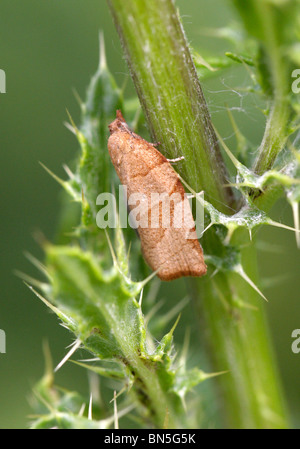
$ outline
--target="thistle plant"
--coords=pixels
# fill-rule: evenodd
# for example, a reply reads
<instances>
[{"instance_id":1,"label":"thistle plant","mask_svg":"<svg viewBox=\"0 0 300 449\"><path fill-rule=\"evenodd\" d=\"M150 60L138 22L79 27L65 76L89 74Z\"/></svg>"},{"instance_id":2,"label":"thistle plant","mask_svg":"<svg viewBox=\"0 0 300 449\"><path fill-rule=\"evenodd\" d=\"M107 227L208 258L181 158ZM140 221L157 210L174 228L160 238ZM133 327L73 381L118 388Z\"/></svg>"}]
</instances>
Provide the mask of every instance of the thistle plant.
<instances>
[{"instance_id":1,"label":"thistle plant","mask_svg":"<svg viewBox=\"0 0 300 449\"><path fill-rule=\"evenodd\" d=\"M279 197L286 196L294 214L296 239L299 246L299 221L298 216L300 159L297 147L299 102L290 87L291 72L300 64L299 44L299 1L251 0L246 2L228 1L238 13L239 29L235 52L230 50L222 57L203 57L198 49L190 49L184 34L178 11L171 0L107 0L117 29L138 97L126 99L107 67L103 36L99 67L88 88L85 101L80 100L81 124L74 124L70 113L68 126L77 138L80 149L74 171L66 166L67 180L57 179L74 203L78 203L78 213L70 213L68 235L63 228L55 243L44 243L45 264L34 261L46 277L45 282L26 277L26 282L74 336L73 345L57 368L75 355L78 348L84 349L94 361L76 362L101 380L112 401L97 404L92 390L91 398L82 398L75 392L67 392L55 386L53 371L48 360L45 376L35 388L34 409L40 415L32 424L32 428L101 428L118 427L122 415L142 428L186 428L205 427L205 411L202 406L202 391L214 389L217 382L224 411L216 420L216 425L238 428L287 428L289 422L273 355L265 317L265 296L260 287L256 256L256 239L251 230L264 225L287 227L269 218L270 208ZM97 196L104 192L117 192L119 183L107 152L108 124L115 120L116 109L121 109L133 131L144 135L147 123L151 142L160 142L159 149L167 158L185 157L174 166L186 188L205 209L205 229L201 240L208 269L208 275L202 279L186 278L188 299L175 303L167 297L167 311L160 312L160 283L143 261L137 237L131 228L122 228L117 213L115 229L100 230L95 223L98 211ZM213 124L201 87L201 81L235 67L241 66L249 75L248 90L254 92L266 106L260 117L265 123L264 135L258 149L245 138L229 112L237 143L236 148L229 148ZM193 307L199 341L188 344L188 338L176 345L173 338L181 325L180 310L188 307ZM203 370L200 356L193 367L189 362L190 351L198 352L201 345L206 347L211 369L208 373ZM225 28L215 31L216 35L231 37L234 29ZM225 152L235 172L231 178L223 158ZM204 199L195 194L204 190ZM200 391L197 386L205 381Z\"/></svg>"}]
</instances>

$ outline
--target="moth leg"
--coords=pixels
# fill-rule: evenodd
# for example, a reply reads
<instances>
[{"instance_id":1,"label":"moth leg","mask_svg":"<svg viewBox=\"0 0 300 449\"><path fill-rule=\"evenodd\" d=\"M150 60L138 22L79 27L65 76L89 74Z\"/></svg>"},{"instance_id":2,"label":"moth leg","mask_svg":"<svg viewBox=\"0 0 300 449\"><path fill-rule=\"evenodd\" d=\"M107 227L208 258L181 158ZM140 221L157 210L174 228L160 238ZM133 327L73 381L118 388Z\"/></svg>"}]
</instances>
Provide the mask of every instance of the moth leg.
<instances>
[{"instance_id":1,"label":"moth leg","mask_svg":"<svg viewBox=\"0 0 300 449\"><path fill-rule=\"evenodd\" d=\"M177 158L171 159L167 159L168 162L173 163L180 162L178 161L184 160L184 156L182 156Z\"/></svg>"},{"instance_id":2,"label":"moth leg","mask_svg":"<svg viewBox=\"0 0 300 449\"><path fill-rule=\"evenodd\" d=\"M196 195L192 193L193 194L187 194L187 198L189 199L196 198L198 196L203 196L204 194L204 190L201 191L197 193L196 194Z\"/></svg>"}]
</instances>

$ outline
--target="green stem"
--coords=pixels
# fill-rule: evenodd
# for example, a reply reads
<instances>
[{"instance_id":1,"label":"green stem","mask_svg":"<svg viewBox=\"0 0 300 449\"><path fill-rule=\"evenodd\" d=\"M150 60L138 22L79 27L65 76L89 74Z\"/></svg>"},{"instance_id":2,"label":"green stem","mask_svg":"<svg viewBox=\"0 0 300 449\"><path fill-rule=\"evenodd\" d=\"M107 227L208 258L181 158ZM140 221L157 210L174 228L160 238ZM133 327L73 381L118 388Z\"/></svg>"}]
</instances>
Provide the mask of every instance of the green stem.
<instances>
[{"instance_id":1,"label":"green stem","mask_svg":"<svg viewBox=\"0 0 300 449\"><path fill-rule=\"evenodd\" d=\"M234 203L231 190L224 188L227 176L211 124L209 115L178 16L171 0L108 0L125 52L132 77L154 139L162 144L162 149L169 158L183 154L185 158L184 163L178 164L177 169L189 184L197 191L204 189L206 198L225 214ZM200 297L202 305L200 315L205 315L209 343L217 370L229 370L228 374L220 377L228 424L233 427L254 427L261 428L286 426L285 415L269 342L267 327L264 318L262 301L252 289L243 281L238 280L234 274L217 274L212 282L209 278L189 281L196 305L200 311ZM212 228L205 234L204 247L208 254L213 254L219 242ZM250 263L244 269L250 277L256 266L255 254L245 256ZM257 308L256 310L235 307L237 298Z\"/></svg>"},{"instance_id":2,"label":"green stem","mask_svg":"<svg viewBox=\"0 0 300 449\"><path fill-rule=\"evenodd\" d=\"M223 411L225 421L229 427L245 429L250 428L287 428L286 413L271 346L265 316L263 299L256 293L254 289L236 274L219 273L211 280L207 278L199 281L193 282L194 296L203 298L201 302L195 301L199 316L204 315L208 334L207 338L214 369L229 371L215 380L221 389L224 402ZM247 245L242 253L243 267L248 276L257 284L258 277L257 273L256 250L254 245Z\"/></svg>"},{"instance_id":3,"label":"green stem","mask_svg":"<svg viewBox=\"0 0 300 449\"><path fill-rule=\"evenodd\" d=\"M103 307L102 312L110 326L112 333L115 337L124 355L128 368L134 376L135 382L133 390L137 395L139 400L144 406L148 408L149 418L152 424L159 428L163 428L167 425L168 428L173 429L181 428L185 419L183 405L179 398L163 389L161 385L153 362L143 360L140 356L135 345L131 344L129 336L131 331L130 325L124 321L122 326L117 318L117 321L111 313L111 306L109 303L107 307Z\"/></svg>"},{"instance_id":4,"label":"green stem","mask_svg":"<svg viewBox=\"0 0 300 449\"><path fill-rule=\"evenodd\" d=\"M261 176L266 171L272 168L278 154L283 148L287 138L287 129L289 114L289 109L286 97L283 98L276 95L274 100L272 102L270 112L267 121L265 131L262 142L259 149L259 152L254 165L254 172Z\"/></svg>"},{"instance_id":5,"label":"green stem","mask_svg":"<svg viewBox=\"0 0 300 449\"><path fill-rule=\"evenodd\" d=\"M224 188L224 184L228 184L226 171L211 123L208 110L182 28L172 0L108 0L124 50L134 83L151 131L152 139L161 144L160 149L167 157L172 158L184 155L184 162L178 163L176 167L181 174L197 192L205 188L205 197L226 214L232 211L228 208L233 205L233 196L230 188Z\"/></svg>"},{"instance_id":6,"label":"green stem","mask_svg":"<svg viewBox=\"0 0 300 449\"><path fill-rule=\"evenodd\" d=\"M278 23L275 19L274 5L265 0L248 0L246 6L238 0L232 0L241 15L245 25L249 32L259 41L266 60L263 62L267 67L263 76L268 77L267 83L270 85L269 100L269 111L265 131L253 169L259 175L272 168L277 156L284 146L288 135L288 127L290 114L289 95L289 83L286 81L290 78L289 68L289 64L283 54Z\"/></svg>"}]
</instances>

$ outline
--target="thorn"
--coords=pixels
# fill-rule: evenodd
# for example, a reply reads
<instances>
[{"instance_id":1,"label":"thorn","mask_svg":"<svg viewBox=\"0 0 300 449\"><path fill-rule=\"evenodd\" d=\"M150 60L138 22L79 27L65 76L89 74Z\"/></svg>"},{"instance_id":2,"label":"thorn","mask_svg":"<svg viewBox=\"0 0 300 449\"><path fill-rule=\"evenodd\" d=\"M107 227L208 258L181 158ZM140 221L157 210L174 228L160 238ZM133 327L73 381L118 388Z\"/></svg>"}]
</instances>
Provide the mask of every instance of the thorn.
<instances>
[{"instance_id":1,"label":"thorn","mask_svg":"<svg viewBox=\"0 0 300 449\"><path fill-rule=\"evenodd\" d=\"M228 231L226 236L224 240L224 244L227 245L228 245L230 241L233 234L237 227L235 224L232 224L228 223L227 228Z\"/></svg>"},{"instance_id":2,"label":"thorn","mask_svg":"<svg viewBox=\"0 0 300 449\"><path fill-rule=\"evenodd\" d=\"M56 175L47 167L40 161L39 162L39 163L51 176L61 184L65 182Z\"/></svg>"},{"instance_id":3,"label":"thorn","mask_svg":"<svg viewBox=\"0 0 300 449\"><path fill-rule=\"evenodd\" d=\"M29 284L25 281L23 281L26 286L40 299L41 299L43 303L47 305L56 315L65 315L61 312L52 304L45 298L41 295ZM67 317L66 318L67 320Z\"/></svg>"},{"instance_id":4,"label":"thorn","mask_svg":"<svg viewBox=\"0 0 300 449\"><path fill-rule=\"evenodd\" d=\"M71 170L66 164L63 164L63 167L66 173L69 177L70 179L74 179L75 177L74 173Z\"/></svg>"},{"instance_id":5,"label":"thorn","mask_svg":"<svg viewBox=\"0 0 300 449\"><path fill-rule=\"evenodd\" d=\"M50 246L50 243L45 236L43 232L39 229L35 229L32 235L33 238L38 245L43 249L45 249L46 246Z\"/></svg>"},{"instance_id":6,"label":"thorn","mask_svg":"<svg viewBox=\"0 0 300 449\"><path fill-rule=\"evenodd\" d=\"M219 271L219 270L217 267L210 276L209 280L210 279L212 279Z\"/></svg>"},{"instance_id":7,"label":"thorn","mask_svg":"<svg viewBox=\"0 0 300 449\"><path fill-rule=\"evenodd\" d=\"M163 300L156 302L150 309L145 316L145 325L147 325L152 317L157 313L159 309L163 306L164 302ZM148 294L147 296L147 303L148 301Z\"/></svg>"},{"instance_id":8,"label":"thorn","mask_svg":"<svg viewBox=\"0 0 300 449\"><path fill-rule=\"evenodd\" d=\"M78 416L81 417L82 417L85 409L86 405L87 404L83 403L78 413Z\"/></svg>"},{"instance_id":9,"label":"thorn","mask_svg":"<svg viewBox=\"0 0 300 449\"><path fill-rule=\"evenodd\" d=\"M223 371L211 373L204 373L203 371L203 376L205 380L210 379L208 378L216 377L222 375L227 374L231 371L228 370Z\"/></svg>"},{"instance_id":10,"label":"thorn","mask_svg":"<svg viewBox=\"0 0 300 449\"><path fill-rule=\"evenodd\" d=\"M116 394L116 398L117 398L123 394L127 389L128 385L126 386L125 384L122 389ZM114 402L114 397L108 402L110 403Z\"/></svg>"},{"instance_id":11,"label":"thorn","mask_svg":"<svg viewBox=\"0 0 300 449\"><path fill-rule=\"evenodd\" d=\"M189 297L187 296L181 300L164 315L164 322L167 323L173 319L178 313L180 317L180 313L183 309L190 301ZM177 326L177 321L176 324Z\"/></svg>"},{"instance_id":12,"label":"thorn","mask_svg":"<svg viewBox=\"0 0 300 449\"><path fill-rule=\"evenodd\" d=\"M100 31L99 34L99 48L100 52L99 59L99 69L100 71L106 69L107 65L106 58L105 46L104 35L103 31Z\"/></svg>"},{"instance_id":13,"label":"thorn","mask_svg":"<svg viewBox=\"0 0 300 449\"><path fill-rule=\"evenodd\" d=\"M267 299L255 284L248 276L245 272L242 266L240 264L235 267L235 272L241 276L259 295L267 302L269 301Z\"/></svg>"},{"instance_id":14,"label":"thorn","mask_svg":"<svg viewBox=\"0 0 300 449\"><path fill-rule=\"evenodd\" d=\"M45 376L49 376L48 377L52 385L53 379L53 367L52 358L51 354L48 340L43 340L43 344L42 345L45 362Z\"/></svg>"},{"instance_id":15,"label":"thorn","mask_svg":"<svg viewBox=\"0 0 300 449\"><path fill-rule=\"evenodd\" d=\"M205 228L201 234L201 238L204 234L214 223L212 220L206 228Z\"/></svg>"},{"instance_id":16,"label":"thorn","mask_svg":"<svg viewBox=\"0 0 300 449\"><path fill-rule=\"evenodd\" d=\"M119 429L118 414L117 409L116 392L114 389L114 427L115 429Z\"/></svg>"},{"instance_id":17,"label":"thorn","mask_svg":"<svg viewBox=\"0 0 300 449\"><path fill-rule=\"evenodd\" d=\"M118 412L117 417L118 419L126 415L127 414L137 406L133 404L130 405ZM114 416L105 420L107 425L108 426L109 426L115 421L115 417ZM111 402L115 399L111 399L113 400L109 402ZM118 393L117 398L119 395Z\"/></svg>"},{"instance_id":18,"label":"thorn","mask_svg":"<svg viewBox=\"0 0 300 449\"><path fill-rule=\"evenodd\" d=\"M169 334L173 335L174 332L176 328L181 317L181 313L180 312L172 328L171 327L171 332L170 330Z\"/></svg>"},{"instance_id":19,"label":"thorn","mask_svg":"<svg viewBox=\"0 0 300 449\"><path fill-rule=\"evenodd\" d=\"M65 189L67 189L67 185L66 181L63 180L56 175L41 162L39 160L39 163L47 172L53 178Z\"/></svg>"},{"instance_id":20,"label":"thorn","mask_svg":"<svg viewBox=\"0 0 300 449\"><path fill-rule=\"evenodd\" d=\"M243 165L238 161L238 160L232 153L229 149L227 145L226 145L224 141L214 126L214 130L215 132L217 137L226 153L230 159L237 169Z\"/></svg>"},{"instance_id":21,"label":"thorn","mask_svg":"<svg viewBox=\"0 0 300 449\"><path fill-rule=\"evenodd\" d=\"M196 191L192 189L186 181L177 173L178 178L179 178L185 187L193 194L194 198L199 201L202 205L203 206L205 207L205 201L203 197L205 192L203 190L197 193Z\"/></svg>"},{"instance_id":22,"label":"thorn","mask_svg":"<svg viewBox=\"0 0 300 449\"><path fill-rule=\"evenodd\" d=\"M51 413L54 415L56 412L56 411L52 405L53 404L48 403L44 397L35 389L33 391L35 396L36 396L41 403L45 405L45 406L49 411Z\"/></svg>"},{"instance_id":23,"label":"thorn","mask_svg":"<svg viewBox=\"0 0 300 449\"><path fill-rule=\"evenodd\" d=\"M30 284L35 286L36 287L41 290L43 290L49 285L47 284L42 282L22 272L18 270L14 270L13 272L16 276Z\"/></svg>"},{"instance_id":24,"label":"thorn","mask_svg":"<svg viewBox=\"0 0 300 449\"><path fill-rule=\"evenodd\" d=\"M51 280L51 278L47 270L46 266L39 261L39 260L29 253L30 252L25 251L24 254L25 257L41 272L50 280Z\"/></svg>"},{"instance_id":25,"label":"thorn","mask_svg":"<svg viewBox=\"0 0 300 449\"><path fill-rule=\"evenodd\" d=\"M152 272L149 276L142 281L138 283L140 286L140 288L144 288L144 287L151 279L155 277L162 267L159 267L156 271Z\"/></svg>"},{"instance_id":26,"label":"thorn","mask_svg":"<svg viewBox=\"0 0 300 449\"><path fill-rule=\"evenodd\" d=\"M294 228L287 225L283 224L279 222L276 222L272 220L270 220L265 224L268 224L272 226L281 228L285 229L290 230L296 233L296 236L300 231L300 229Z\"/></svg>"},{"instance_id":27,"label":"thorn","mask_svg":"<svg viewBox=\"0 0 300 449\"><path fill-rule=\"evenodd\" d=\"M119 268L117 259L113 248L112 245L110 238L106 229L104 229L105 233L108 243L111 254L113 261L115 267L121 272L120 268Z\"/></svg>"},{"instance_id":28,"label":"thorn","mask_svg":"<svg viewBox=\"0 0 300 449\"><path fill-rule=\"evenodd\" d=\"M73 354L80 346L81 345L81 341L78 339L72 344L72 348L71 349L61 361L56 367L54 370L54 372L57 372Z\"/></svg>"},{"instance_id":29,"label":"thorn","mask_svg":"<svg viewBox=\"0 0 300 449\"><path fill-rule=\"evenodd\" d=\"M71 124L67 122L63 122L64 126L73 134L76 136L77 136L76 131Z\"/></svg>"},{"instance_id":30,"label":"thorn","mask_svg":"<svg viewBox=\"0 0 300 449\"><path fill-rule=\"evenodd\" d=\"M73 361L73 363L78 363L78 364L82 362L86 363L89 362L94 362L99 361L99 358L97 357L93 357L95 358L85 359L80 359L77 361Z\"/></svg>"},{"instance_id":31,"label":"thorn","mask_svg":"<svg viewBox=\"0 0 300 449\"><path fill-rule=\"evenodd\" d=\"M93 398L93 402L99 405L103 404L102 403L100 391L100 376L98 375L93 371L89 370L88 373L89 388L91 393L91 395Z\"/></svg>"},{"instance_id":32,"label":"thorn","mask_svg":"<svg viewBox=\"0 0 300 449\"><path fill-rule=\"evenodd\" d=\"M78 139L79 135L79 130L76 125L72 118L71 114L70 113L66 107L66 111L71 124L75 133Z\"/></svg>"},{"instance_id":33,"label":"thorn","mask_svg":"<svg viewBox=\"0 0 300 449\"><path fill-rule=\"evenodd\" d=\"M144 284L139 282L136 283L126 276L119 265L118 261L113 248L110 238L106 229L104 229L105 234L108 242L109 247L113 261L114 266L118 271L126 282L127 283L132 285L133 284L134 284L140 287L139 290L140 292L140 288L143 288Z\"/></svg>"},{"instance_id":34,"label":"thorn","mask_svg":"<svg viewBox=\"0 0 300 449\"><path fill-rule=\"evenodd\" d=\"M88 412L88 419L91 420L92 420L92 392L90 395L89 405Z\"/></svg>"},{"instance_id":35,"label":"thorn","mask_svg":"<svg viewBox=\"0 0 300 449\"><path fill-rule=\"evenodd\" d=\"M215 67L213 67L198 53L194 53L194 56L196 63L204 67L213 72L218 71L219 69Z\"/></svg>"},{"instance_id":36,"label":"thorn","mask_svg":"<svg viewBox=\"0 0 300 449\"><path fill-rule=\"evenodd\" d=\"M142 304L143 292L144 289L142 287L140 294L139 303L140 308Z\"/></svg>"},{"instance_id":37,"label":"thorn","mask_svg":"<svg viewBox=\"0 0 300 449\"><path fill-rule=\"evenodd\" d=\"M141 114L141 107L138 107L136 110L136 112L132 122L131 123L131 129L134 131L138 130L137 129L139 118Z\"/></svg>"},{"instance_id":38,"label":"thorn","mask_svg":"<svg viewBox=\"0 0 300 449\"><path fill-rule=\"evenodd\" d=\"M245 148L245 146L246 140L244 136L241 132L234 118L231 110L227 106L227 113L228 113L231 124L234 131L234 134L236 138L238 149L239 153L241 153L244 145Z\"/></svg>"},{"instance_id":39,"label":"thorn","mask_svg":"<svg viewBox=\"0 0 300 449\"><path fill-rule=\"evenodd\" d=\"M128 245L127 257L127 261L129 261L131 248L132 244L132 241L130 241Z\"/></svg>"},{"instance_id":40,"label":"thorn","mask_svg":"<svg viewBox=\"0 0 300 449\"><path fill-rule=\"evenodd\" d=\"M300 235L299 231L300 231L299 212L299 203L297 202L292 202L291 204L292 208L294 221L295 229L297 231L295 234L297 245L297 246L300 250Z\"/></svg>"},{"instance_id":41,"label":"thorn","mask_svg":"<svg viewBox=\"0 0 300 449\"><path fill-rule=\"evenodd\" d=\"M74 87L72 90L72 91L75 98L81 108L82 108L84 103L83 102L78 92Z\"/></svg>"}]
</instances>

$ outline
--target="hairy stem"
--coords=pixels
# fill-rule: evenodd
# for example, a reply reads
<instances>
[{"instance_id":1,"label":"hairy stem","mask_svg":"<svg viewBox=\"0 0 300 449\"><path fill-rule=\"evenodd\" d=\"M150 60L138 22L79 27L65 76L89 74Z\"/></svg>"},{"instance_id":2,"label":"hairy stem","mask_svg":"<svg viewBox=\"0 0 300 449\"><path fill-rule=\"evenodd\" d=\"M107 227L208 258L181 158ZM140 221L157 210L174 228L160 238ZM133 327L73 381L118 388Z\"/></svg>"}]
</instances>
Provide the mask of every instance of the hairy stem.
<instances>
[{"instance_id":1,"label":"hairy stem","mask_svg":"<svg viewBox=\"0 0 300 449\"><path fill-rule=\"evenodd\" d=\"M226 171L211 123L208 110L177 12L171 0L155 0L151 1L137 0L108 0L124 50L134 83L151 131L152 139L161 144L160 149L167 157L172 158L184 155L184 162L177 163L177 169L196 191L205 190L206 197L218 208L227 213L231 212L230 208L233 204L233 196L230 188L224 188L224 184L228 184Z\"/></svg>"},{"instance_id":2,"label":"hairy stem","mask_svg":"<svg viewBox=\"0 0 300 449\"><path fill-rule=\"evenodd\" d=\"M219 273L214 276L212 280L208 278L193 282L193 294L196 299L195 304L198 311L197 315L204 318L208 334L207 339L214 368L218 370L228 370L227 374L215 380L221 390L223 401L222 411L225 421L229 427L238 428L287 428L286 412L272 350L269 341L268 328L265 317L263 300L252 287L236 274ZM258 278L257 271L256 250L254 245L248 246L243 250L243 267L249 278L257 284ZM200 297L202 301L196 300Z\"/></svg>"},{"instance_id":3,"label":"hairy stem","mask_svg":"<svg viewBox=\"0 0 300 449\"><path fill-rule=\"evenodd\" d=\"M268 79L263 82L269 84L269 111L265 131L253 169L259 175L272 168L277 156L284 146L289 132L288 129L290 113L289 94L289 84L287 81L290 77L289 68L289 64L284 56L284 50L281 44L280 31L275 16L274 5L270 2L263 0L249 0L246 6L238 0L232 0L240 14L249 33L255 37L260 43L266 68L264 75Z\"/></svg>"}]
</instances>

